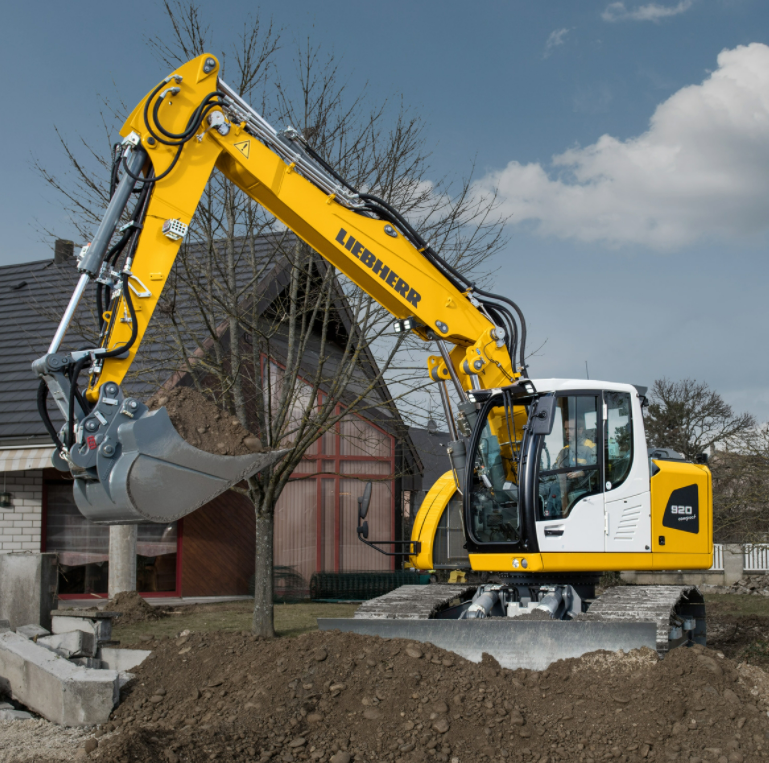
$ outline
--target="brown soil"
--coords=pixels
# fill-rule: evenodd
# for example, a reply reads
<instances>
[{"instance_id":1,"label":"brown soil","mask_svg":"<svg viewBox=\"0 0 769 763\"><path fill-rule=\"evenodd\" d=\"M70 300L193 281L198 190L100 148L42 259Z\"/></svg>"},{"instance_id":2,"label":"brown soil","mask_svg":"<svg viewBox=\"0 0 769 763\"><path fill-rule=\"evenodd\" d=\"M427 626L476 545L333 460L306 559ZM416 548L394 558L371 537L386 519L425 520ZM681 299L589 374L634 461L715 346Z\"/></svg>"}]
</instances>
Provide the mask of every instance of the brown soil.
<instances>
[{"instance_id":1,"label":"brown soil","mask_svg":"<svg viewBox=\"0 0 769 763\"><path fill-rule=\"evenodd\" d=\"M151 620L158 620L168 616L166 612L160 608L151 605L136 592L121 592L108 602L106 610L121 612L121 616L115 620L115 624L123 625Z\"/></svg>"},{"instance_id":2,"label":"brown soil","mask_svg":"<svg viewBox=\"0 0 769 763\"><path fill-rule=\"evenodd\" d=\"M157 620L167 617L168 613L162 608L152 606L136 592L122 592L98 607L78 608L77 612L87 616L89 612L107 611L122 613L113 621L117 625L124 625L147 621Z\"/></svg>"},{"instance_id":3,"label":"brown soil","mask_svg":"<svg viewBox=\"0 0 769 763\"><path fill-rule=\"evenodd\" d=\"M178 387L168 392L162 391L146 402L151 411L165 406L171 420L178 433L188 442L198 448L207 452L222 455L245 455L262 451L260 440L239 423L236 418L217 406L196 390L185 387Z\"/></svg>"},{"instance_id":4,"label":"brown soil","mask_svg":"<svg viewBox=\"0 0 769 763\"><path fill-rule=\"evenodd\" d=\"M739 661L743 661L769 669L769 617L756 615L739 616L729 615L708 614L707 623L707 638L709 645L722 651L726 656Z\"/></svg>"},{"instance_id":5,"label":"brown soil","mask_svg":"<svg viewBox=\"0 0 769 763\"><path fill-rule=\"evenodd\" d=\"M617 761L624 762L659 761L747 763L765 758L769 749L768 678L758 667L740 666L711 649L676 649L661 662L650 649L623 655L601 652L557 663L544 672L502 670L488 655L477 665L429 645L333 632L313 632L294 639L260 640L243 633L209 633L162 640L128 685L106 731L91 759L121 763L131 761L269 761L286 763L309 760L324 762L377 761L474 763L478 761Z\"/></svg>"}]
</instances>

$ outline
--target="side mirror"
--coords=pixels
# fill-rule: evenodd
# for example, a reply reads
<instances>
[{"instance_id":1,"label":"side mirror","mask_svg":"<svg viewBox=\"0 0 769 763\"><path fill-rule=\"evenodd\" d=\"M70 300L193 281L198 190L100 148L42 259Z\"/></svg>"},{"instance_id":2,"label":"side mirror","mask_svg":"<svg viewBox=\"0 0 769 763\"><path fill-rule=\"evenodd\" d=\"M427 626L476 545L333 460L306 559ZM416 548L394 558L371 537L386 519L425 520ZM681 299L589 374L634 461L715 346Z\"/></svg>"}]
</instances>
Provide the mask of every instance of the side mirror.
<instances>
[{"instance_id":1,"label":"side mirror","mask_svg":"<svg viewBox=\"0 0 769 763\"><path fill-rule=\"evenodd\" d=\"M363 495L364 496L357 498L359 506L358 513L359 523L363 521L366 518L371 498L372 487L372 483L370 480L366 485Z\"/></svg>"},{"instance_id":2,"label":"side mirror","mask_svg":"<svg viewBox=\"0 0 769 763\"><path fill-rule=\"evenodd\" d=\"M357 527L357 531L358 535L364 539L368 539L368 525L367 520Z\"/></svg>"},{"instance_id":3,"label":"side mirror","mask_svg":"<svg viewBox=\"0 0 769 763\"><path fill-rule=\"evenodd\" d=\"M706 465L708 464L709 458L707 453L701 453L694 456L693 460L695 464L699 464Z\"/></svg>"},{"instance_id":4,"label":"side mirror","mask_svg":"<svg viewBox=\"0 0 769 763\"><path fill-rule=\"evenodd\" d=\"M529 415L528 428L532 434L549 435L552 431L554 420L554 413L556 405L556 397L553 395L547 395L537 399Z\"/></svg>"}]
</instances>

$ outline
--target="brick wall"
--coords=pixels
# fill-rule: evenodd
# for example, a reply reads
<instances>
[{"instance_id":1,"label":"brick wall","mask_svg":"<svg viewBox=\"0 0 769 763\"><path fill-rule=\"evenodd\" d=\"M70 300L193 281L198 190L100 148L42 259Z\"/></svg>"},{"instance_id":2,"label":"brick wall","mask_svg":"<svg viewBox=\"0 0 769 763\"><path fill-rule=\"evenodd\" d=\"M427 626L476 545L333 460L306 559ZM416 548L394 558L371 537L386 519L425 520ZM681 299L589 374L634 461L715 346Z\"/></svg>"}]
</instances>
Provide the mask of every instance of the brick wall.
<instances>
[{"instance_id":1,"label":"brick wall","mask_svg":"<svg viewBox=\"0 0 769 763\"><path fill-rule=\"evenodd\" d=\"M41 470L28 470L30 471L9 472L5 473L5 490L12 494L12 509L0 509L0 553L29 550L40 552L41 546L43 476Z\"/></svg>"}]
</instances>

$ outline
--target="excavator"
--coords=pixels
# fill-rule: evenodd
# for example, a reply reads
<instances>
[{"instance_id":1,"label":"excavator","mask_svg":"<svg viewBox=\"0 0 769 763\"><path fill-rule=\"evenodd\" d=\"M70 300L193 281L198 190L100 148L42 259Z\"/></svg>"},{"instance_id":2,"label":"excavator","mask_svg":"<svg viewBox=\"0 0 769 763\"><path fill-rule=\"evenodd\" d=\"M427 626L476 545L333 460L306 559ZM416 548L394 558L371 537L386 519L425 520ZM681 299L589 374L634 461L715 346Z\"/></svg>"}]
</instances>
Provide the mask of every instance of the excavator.
<instances>
[{"instance_id":1,"label":"excavator","mask_svg":"<svg viewBox=\"0 0 769 763\"><path fill-rule=\"evenodd\" d=\"M351 186L291 127L278 131L221 79L218 58L206 53L183 65L152 89L125 121L108 207L92 241L78 254L79 279L46 355L34 361L40 414L55 444L54 466L72 474L76 504L86 519L104 524L172 521L183 517L235 484L276 462L285 450L233 457L204 453L178 435L164 407L151 412L142 401L124 396L120 385L135 358L207 182L215 168L392 314L395 332L410 332L438 349L427 361L427 375L438 387L452 438L447 448L449 471L430 489L415 518L410 541L370 541L366 519L369 490L360 501L359 540L420 570L433 569L438 531L451 511L457 514L474 582L405 586L362 605L353 618L320 620L318 626L428 642L478 661L487 652L506 667L544 667L552 661L598 649L626 650L647 645L662 654L676 646L706 642L703 595L693 586L615 586L595 595L601 574L621 570L698 570L711 568L713 551L711 476L704 456L691 463L669 450L647 451L643 417L645 389L624 383L529 377L525 353L526 322L511 298L483 290L444 260L389 202ZM80 301L94 281L101 330L98 346L66 352L61 345ZM50 394L65 419L57 432L46 407ZM81 390L79 378L85 371L89 379Z\"/></svg>"}]
</instances>

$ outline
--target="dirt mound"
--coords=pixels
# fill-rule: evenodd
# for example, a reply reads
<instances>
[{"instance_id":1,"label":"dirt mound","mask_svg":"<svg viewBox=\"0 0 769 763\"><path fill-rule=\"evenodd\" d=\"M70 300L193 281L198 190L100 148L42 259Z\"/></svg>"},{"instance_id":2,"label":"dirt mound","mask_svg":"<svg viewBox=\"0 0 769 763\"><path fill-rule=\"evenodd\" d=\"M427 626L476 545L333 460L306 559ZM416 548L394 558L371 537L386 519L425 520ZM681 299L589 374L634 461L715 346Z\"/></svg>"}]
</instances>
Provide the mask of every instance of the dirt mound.
<instances>
[{"instance_id":1,"label":"dirt mound","mask_svg":"<svg viewBox=\"0 0 769 763\"><path fill-rule=\"evenodd\" d=\"M114 621L116 625L126 625L140 622L157 620L167 617L168 613L162 608L152 606L136 592L120 592L112 599L97 607L77 608L77 612L83 616L100 611L118 612L122 613Z\"/></svg>"},{"instance_id":2,"label":"dirt mound","mask_svg":"<svg viewBox=\"0 0 769 763\"><path fill-rule=\"evenodd\" d=\"M118 625L123 625L151 620L158 620L168 616L166 612L160 608L152 606L136 592L121 592L108 602L105 610L121 612L121 616L114 621Z\"/></svg>"},{"instance_id":3,"label":"dirt mound","mask_svg":"<svg viewBox=\"0 0 769 763\"><path fill-rule=\"evenodd\" d=\"M660 662L650 649L623 655L599 653L557 663L544 672L502 670L487 654L478 665L429 645L334 632L313 632L296 638L263 641L238 633L196 634L162 642L129 682L106 730L118 732L104 737L91 757L103 761L250 761L344 763L355 761L400 761L404 763L474 763L478 761L622 761L722 761L746 763L765 758L769 745L769 722L763 690L753 674L742 676L733 662L706 648L676 649Z\"/></svg>"},{"instance_id":4,"label":"dirt mound","mask_svg":"<svg viewBox=\"0 0 769 763\"><path fill-rule=\"evenodd\" d=\"M146 402L151 411L165 406L171 420L179 434L188 442L198 448L207 452L222 455L245 455L261 451L262 447L258 438L241 425L237 419L216 405L195 389L184 387L178 387L168 392L160 392Z\"/></svg>"}]
</instances>

